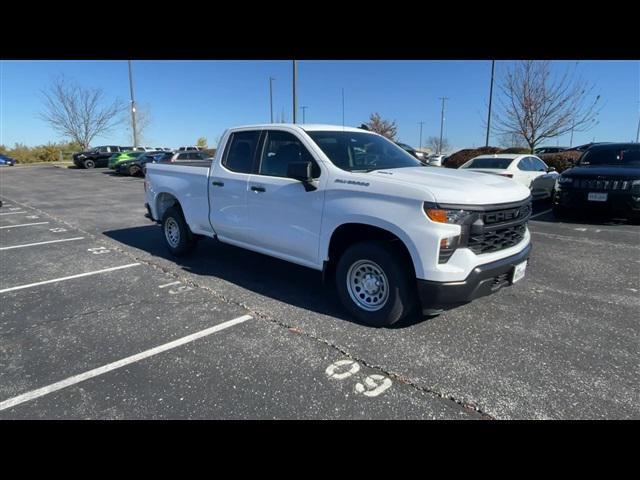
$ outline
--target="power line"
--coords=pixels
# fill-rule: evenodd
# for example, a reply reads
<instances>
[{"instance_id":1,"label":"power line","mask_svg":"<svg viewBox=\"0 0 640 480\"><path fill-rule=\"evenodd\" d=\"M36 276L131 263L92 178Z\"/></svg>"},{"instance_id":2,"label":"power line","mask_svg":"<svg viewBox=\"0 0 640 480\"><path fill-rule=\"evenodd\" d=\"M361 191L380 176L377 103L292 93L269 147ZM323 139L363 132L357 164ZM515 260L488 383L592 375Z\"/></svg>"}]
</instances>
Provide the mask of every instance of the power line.
<instances>
[{"instance_id":1,"label":"power line","mask_svg":"<svg viewBox=\"0 0 640 480\"><path fill-rule=\"evenodd\" d=\"M308 106L301 106L300 109L301 107L303 118L302 123L305 124L306 122L306 118L305 113Z\"/></svg>"}]
</instances>

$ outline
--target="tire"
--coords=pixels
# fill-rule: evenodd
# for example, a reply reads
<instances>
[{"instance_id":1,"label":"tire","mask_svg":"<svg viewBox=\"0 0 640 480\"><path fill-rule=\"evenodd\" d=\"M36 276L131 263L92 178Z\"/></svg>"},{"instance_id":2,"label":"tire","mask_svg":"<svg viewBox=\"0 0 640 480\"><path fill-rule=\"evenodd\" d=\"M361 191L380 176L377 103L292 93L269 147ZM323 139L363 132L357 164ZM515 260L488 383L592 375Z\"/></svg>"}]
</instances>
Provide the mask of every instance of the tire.
<instances>
[{"instance_id":1,"label":"tire","mask_svg":"<svg viewBox=\"0 0 640 480\"><path fill-rule=\"evenodd\" d=\"M84 160L83 165L85 169L91 169L95 168L95 164L94 160L88 159L86 160Z\"/></svg>"},{"instance_id":2,"label":"tire","mask_svg":"<svg viewBox=\"0 0 640 480\"><path fill-rule=\"evenodd\" d=\"M182 256L192 251L195 245L194 237L184 219L183 213L179 207L174 205L165 212L162 219L162 227L163 237L167 247L171 254L175 256Z\"/></svg>"},{"instance_id":3,"label":"tire","mask_svg":"<svg viewBox=\"0 0 640 480\"><path fill-rule=\"evenodd\" d=\"M362 242L351 246L344 252L338 261L336 272L336 287L338 295L345 309L358 320L370 326L379 327L392 325L409 314L416 305L415 279L412 274L412 269L398 249L388 243L374 242Z\"/></svg>"},{"instance_id":4,"label":"tire","mask_svg":"<svg viewBox=\"0 0 640 480\"><path fill-rule=\"evenodd\" d=\"M141 170L139 166L135 165L131 165L128 170L129 175L132 176L136 176L140 174L141 172Z\"/></svg>"}]
</instances>

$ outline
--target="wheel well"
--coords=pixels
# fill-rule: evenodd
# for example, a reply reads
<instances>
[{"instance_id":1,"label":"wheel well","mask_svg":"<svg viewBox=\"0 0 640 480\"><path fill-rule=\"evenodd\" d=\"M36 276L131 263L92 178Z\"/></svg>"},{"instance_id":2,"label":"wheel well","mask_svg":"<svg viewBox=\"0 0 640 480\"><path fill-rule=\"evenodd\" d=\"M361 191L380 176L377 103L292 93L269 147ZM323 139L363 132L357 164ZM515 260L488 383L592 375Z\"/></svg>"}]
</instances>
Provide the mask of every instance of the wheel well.
<instances>
[{"instance_id":1,"label":"wheel well","mask_svg":"<svg viewBox=\"0 0 640 480\"><path fill-rule=\"evenodd\" d=\"M338 260L344 251L353 244L365 241L378 241L393 244L405 259L412 270L413 276L415 276L415 271L410 253L403 241L393 233L381 228L365 224L352 223L339 226L333 233L329 244L328 261L325 265L324 273L324 277L333 272Z\"/></svg>"},{"instance_id":2,"label":"wheel well","mask_svg":"<svg viewBox=\"0 0 640 480\"><path fill-rule=\"evenodd\" d=\"M158 220L162 220L163 216L167 209L171 208L173 205L177 205L180 209L180 205L177 199L172 195L168 193L162 193L158 195L156 200Z\"/></svg>"}]
</instances>

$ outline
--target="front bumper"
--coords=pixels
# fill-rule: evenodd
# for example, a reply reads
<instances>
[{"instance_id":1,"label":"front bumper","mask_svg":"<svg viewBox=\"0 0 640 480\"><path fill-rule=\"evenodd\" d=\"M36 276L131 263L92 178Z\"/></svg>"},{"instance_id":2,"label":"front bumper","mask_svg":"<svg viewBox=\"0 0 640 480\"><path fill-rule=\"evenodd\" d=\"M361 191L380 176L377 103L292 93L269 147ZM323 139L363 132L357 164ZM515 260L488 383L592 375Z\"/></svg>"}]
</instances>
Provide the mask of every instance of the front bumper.
<instances>
[{"instance_id":1,"label":"front bumper","mask_svg":"<svg viewBox=\"0 0 640 480\"><path fill-rule=\"evenodd\" d=\"M470 302L474 299L492 294L504 287L511 285L511 278L514 267L528 259L531 249L531 242L523 250L516 254L502 259L475 267L464 281L452 282L439 282L417 279L418 294L424 311L436 309L444 309Z\"/></svg>"},{"instance_id":2,"label":"front bumper","mask_svg":"<svg viewBox=\"0 0 640 480\"><path fill-rule=\"evenodd\" d=\"M562 207L568 210L597 213L610 214L620 214L624 216L640 216L640 196L636 195L629 191L625 192L617 192L607 191L607 198L607 202L597 202L588 200L588 193L593 190L574 189L561 187L556 190L553 201L554 205Z\"/></svg>"}]
</instances>

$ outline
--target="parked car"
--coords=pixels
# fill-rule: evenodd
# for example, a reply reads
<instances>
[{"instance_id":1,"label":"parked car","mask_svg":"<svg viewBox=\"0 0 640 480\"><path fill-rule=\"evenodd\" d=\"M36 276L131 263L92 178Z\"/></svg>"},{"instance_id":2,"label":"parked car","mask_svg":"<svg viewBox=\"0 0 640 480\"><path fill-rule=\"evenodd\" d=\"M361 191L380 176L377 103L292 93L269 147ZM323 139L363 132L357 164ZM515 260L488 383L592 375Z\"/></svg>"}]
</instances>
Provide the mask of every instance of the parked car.
<instances>
[{"instance_id":1,"label":"parked car","mask_svg":"<svg viewBox=\"0 0 640 480\"><path fill-rule=\"evenodd\" d=\"M148 163L145 193L147 216L162 225L162 237L170 253L183 256L204 236L321 271L325 277L334 276L339 297L346 309L360 321L377 326L393 324L421 305L424 315L487 295L523 279L531 246L527 223L531 209L530 190L517 182L495 175L483 175L465 170L425 168L420 161L388 139L373 132L341 126L283 124L266 124L228 129L224 134L212 163L195 166L161 163Z\"/></svg>"},{"instance_id":2,"label":"parked car","mask_svg":"<svg viewBox=\"0 0 640 480\"><path fill-rule=\"evenodd\" d=\"M427 158L427 163L432 166L437 166L442 167L443 165L443 160L445 159L446 155L442 154L433 154L428 157Z\"/></svg>"},{"instance_id":3,"label":"parked car","mask_svg":"<svg viewBox=\"0 0 640 480\"><path fill-rule=\"evenodd\" d=\"M5 166L14 166L16 162L16 160L4 154L0 154L0 165Z\"/></svg>"},{"instance_id":4,"label":"parked car","mask_svg":"<svg viewBox=\"0 0 640 480\"><path fill-rule=\"evenodd\" d=\"M77 153L73 155L73 162L77 167L89 169L99 167L105 167L108 165L109 159L115 153L119 153L126 150L127 147L113 146L100 146L91 150Z\"/></svg>"},{"instance_id":5,"label":"parked car","mask_svg":"<svg viewBox=\"0 0 640 480\"><path fill-rule=\"evenodd\" d=\"M203 149L202 147L196 146L183 146L178 149L178 151L199 151Z\"/></svg>"},{"instance_id":6,"label":"parked car","mask_svg":"<svg viewBox=\"0 0 640 480\"><path fill-rule=\"evenodd\" d=\"M640 143L607 143L592 146L585 151L578 160L575 166L564 171L560 176L557 183L553 201L553 211L558 216L574 212L596 212L622 216L635 220L640 220Z\"/></svg>"},{"instance_id":7,"label":"parked car","mask_svg":"<svg viewBox=\"0 0 640 480\"><path fill-rule=\"evenodd\" d=\"M125 151L123 152L117 153L111 156L108 161L108 168L114 170L115 170L118 164L127 161L136 159L146 153L142 151Z\"/></svg>"},{"instance_id":8,"label":"parked car","mask_svg":"<svg viewBox=\"0 0 640 480\"><path fill-rule=\"evenodd\" d=\"M591 147L591 146L598 145L602 145L609 142L593 142L585 144L574 147L570 147L566 150L577 151L585 151Z\"/></svg>"},{"instance_id":9,"label":"parked car","mask_svg":"<svg viewBox=\"0 0 640 480\"><path fill-rule=\"evenodd\" d=\"M557 146L555 147L544 147L536 148L534 151L536 155L550 153L556 153L564 151L568 149L568 147L561 147Z\"/></svg>"},{"instance_id":10,"label":"parked car","mask_svg":"<svg viewBox=\"0 0 640 480\"><path fill-rule=\"evenodd\" d=\"M482 155L469 160L459 168L478 172L498 175L510 178L530 189L533 199L539 199L550 198L553 191L553 184L549 185L545 182L540 182L534 183L534 180L555 171L555 167L549 167L539 158L533 155L527 154L494 154L490 155Z\"/></svg>"},{"instance_id":11,"label":"parked car","mask_svg":"<svg viewBox=\"0 0 640 480\"><path fill-rule=\"evenodd\" d=\"M409 153L416 158L420 160L422 160L421 156L414 148L407 144L396 142L395 143Z\"/></svg>"},{"instance_id":12,"label":"parked car","mask_svg":"<svg viewBox=\"0 0 640 480\"><path fill-rule=\"evenodd\" d=\"M122 161L117 163L115 167L115 172L122 175L139 176L145 176L145 168L146 164L156 162L165 156L171 156L171 152L155 151L153 152L146 152L136 158Z\"/></svg>"},{"instance_id":13,"label":"parked car","mask_svg":"<svg viewBox=\"0 0 640 480\"><path fill-rule=\"evenodd\" d=\"M204 161L210 158L208 154L204 152L188 151L177 151L179 152L172 153L161 158L157 163L180 163L185 162Z\"/></svg>"}]
</instances>

